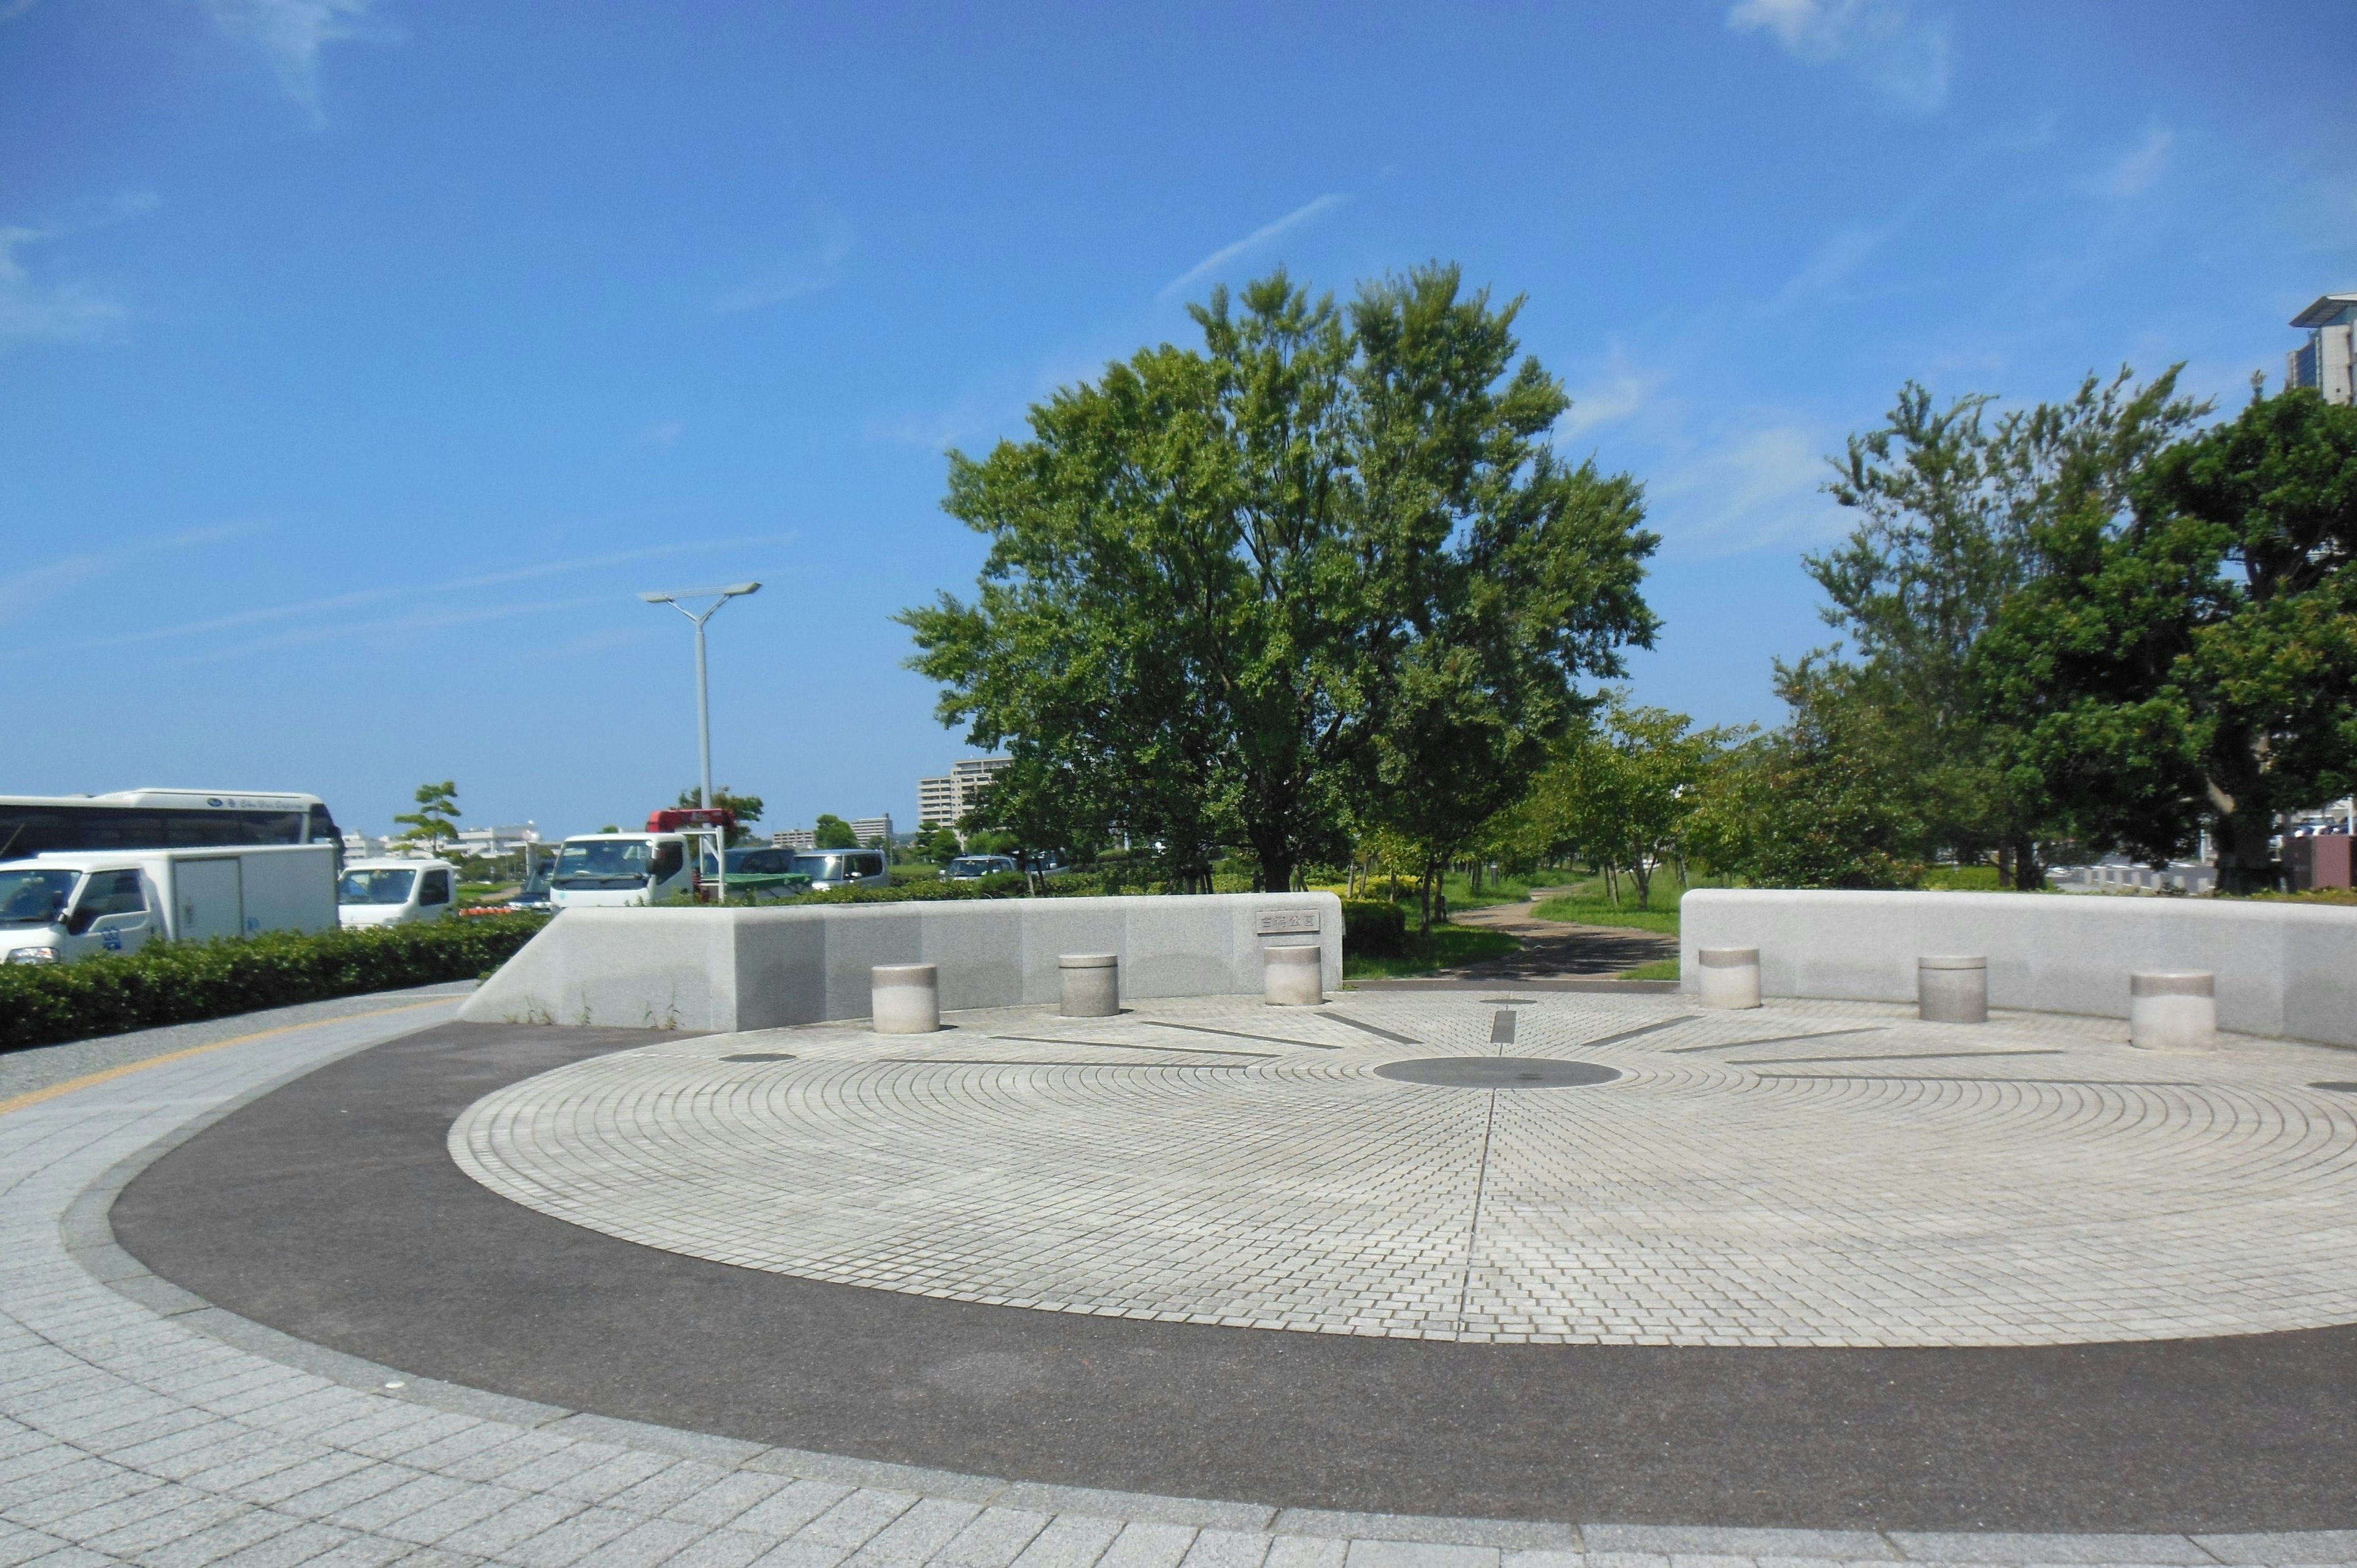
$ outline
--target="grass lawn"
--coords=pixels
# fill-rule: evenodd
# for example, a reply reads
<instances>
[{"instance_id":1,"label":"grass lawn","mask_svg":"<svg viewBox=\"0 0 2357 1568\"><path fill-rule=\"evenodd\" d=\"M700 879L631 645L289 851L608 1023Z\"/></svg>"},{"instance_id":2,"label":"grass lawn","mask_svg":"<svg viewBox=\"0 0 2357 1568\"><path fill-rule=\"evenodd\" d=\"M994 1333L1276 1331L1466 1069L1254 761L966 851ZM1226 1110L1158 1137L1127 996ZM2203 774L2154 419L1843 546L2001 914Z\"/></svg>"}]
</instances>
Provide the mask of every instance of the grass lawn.
<instances>
[{"instance_id":1,"label":"grass lawn","mask_svg":"<svg viewBox=\"0 0 2357 1568\"><path fill-rule=\"evenodd\" d=\"M1531 911L1539 919L1641 929L1675 936L1681 931L1677 902L1687 889L1677 878L1674 868L1666 867L1653 878L1650 908L1639 908L1633 888L1626 878L1621 879L1621 898L1617 908L1599 876L1575 885L1567 894L1544 899ZM1707 880L1694 886L1717 886ZM1657 978L1649 974L1636 974L1634 978Z\"/></svg>"},{"instance_id":2,"label":"grass lawn","mask_svg":"<svg viewBox=\"0 0 2357 1568\"><path fill-rule=\"evenodd\" d=\"M1515 937L1501 932L1446 925L1435 927L1426 938L1411 929L1405 937L1405 952L1398 957L1365 956L1345 952L1345 980L1406 977L1428 974L1486 959L1517 952L1522 945Z\"/></svg>"},{"instance_id":3,"label":"grass lawn","mask_svg":"<svg viewBox=\"0 0 2357 1568\"><path fill-rule=\"evenodd\" d=\"M1532 887L1559 885L1567 875L1562 872L1544 873L1534 879L1509 876L1494 879L1486 877L1478 895L1470 891L1470 879L1464 872L1448 872L1439 885L1451 909L1526 902ZM1413 877L1404 876L1399 881L1399 903L1412 913L1417 908L1417 885ZM1389 892L1390 878L1378 875L1358 897L1382 901ZM1316 884L1317 888L1345 896L1343 882Z\"/></svg>"}]
</instances>

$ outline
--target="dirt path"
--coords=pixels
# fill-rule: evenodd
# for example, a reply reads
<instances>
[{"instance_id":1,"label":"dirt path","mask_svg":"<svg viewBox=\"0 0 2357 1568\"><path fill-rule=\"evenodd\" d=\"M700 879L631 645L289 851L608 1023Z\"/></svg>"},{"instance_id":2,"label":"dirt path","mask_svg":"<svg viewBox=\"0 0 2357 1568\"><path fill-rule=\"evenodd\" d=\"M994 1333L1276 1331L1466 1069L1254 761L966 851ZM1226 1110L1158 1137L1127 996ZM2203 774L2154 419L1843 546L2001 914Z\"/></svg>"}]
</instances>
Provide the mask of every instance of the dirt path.
<instances>
[{"instance_id":1,"label":"dirt path","mask_svg":"<svg viewBox=\"0 0 2357 1568\"><path fill-rule=\"evenodd\" d=\"M1443 972L1469 978L1533 979L1609 976L1678 954L1677 938L1637 929L1542 920L1533 917L1531 903L1480 907L1455 911L1450 918L1456 925L1506 932L1523 940L1523 950Z\"/></svg>"}]
</instances>

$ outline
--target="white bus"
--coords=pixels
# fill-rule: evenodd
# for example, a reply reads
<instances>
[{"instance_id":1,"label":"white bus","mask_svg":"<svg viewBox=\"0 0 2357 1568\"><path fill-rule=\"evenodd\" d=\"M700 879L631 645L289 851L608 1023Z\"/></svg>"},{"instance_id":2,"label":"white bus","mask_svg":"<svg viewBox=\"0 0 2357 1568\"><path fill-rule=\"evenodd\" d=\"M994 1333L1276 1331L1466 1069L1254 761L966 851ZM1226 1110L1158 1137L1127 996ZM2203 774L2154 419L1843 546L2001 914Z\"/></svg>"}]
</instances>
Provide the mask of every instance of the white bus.
<instances>
[{"instance_id":1,"label":"white bus","mask_svg":"<svg viewBox=\"0 0 2357 1568\"><path fill-rule=\"evenodd\" d=\"M315 794L144 789L102 794L57 797L0 797L0 863L40 854L321 843L334 844L341 859L341 836L326 805Z\"/></svg>"}]
</instances>

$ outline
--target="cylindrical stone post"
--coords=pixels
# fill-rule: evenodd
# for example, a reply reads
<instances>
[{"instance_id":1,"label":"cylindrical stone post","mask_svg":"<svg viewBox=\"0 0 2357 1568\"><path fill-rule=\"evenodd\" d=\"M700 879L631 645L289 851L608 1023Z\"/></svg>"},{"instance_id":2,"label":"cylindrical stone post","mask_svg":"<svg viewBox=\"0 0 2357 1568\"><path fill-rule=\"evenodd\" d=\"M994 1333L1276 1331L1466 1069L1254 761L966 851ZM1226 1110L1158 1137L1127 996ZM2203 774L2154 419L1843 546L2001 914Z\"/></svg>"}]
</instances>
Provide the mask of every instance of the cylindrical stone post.
<instances>
[{"instance_id":1,"label":"cylindrical stone post","mask_svg":"<svg viewBox=\"0 0 2357 1568\"><path fill-rule=\"evenodd\" d=\"M1061 986L1060 1015L1077 1017L1099 1017L1118 1015L1118 958L1114 953L1079 953L1059 955Z\"/></svg>"},{"instance_id":2,"label":"cylindrical stone post","mask_svg":"<svg viewBox=\"0 0 2357 1568\"><path fill-rule=\"evenodd\" d=\"M1701 1006L1712 1009L1750 1009L1761 1006L1760 959L1757 948L1717 949L1698 949L1698 1000Z\"/></svg>"},{"instance_id":3,"label":"cylindrical stone post","mask_svg":"<svg viewBox=\"0 0 2357 1568\"><path fill-rule=\"evenodd\" d=\"M1286 945L1265 948L1265 994L1267 1004L1297 1006L1317 1005L1324 1000L1322 986L1322 948L1316 945Z\"/></svg>"},{"instance_id":4,"label":"cylindrical stone post","mask_svg":"<svg viewBox=\"0 0 2357 1568\"><path fill-rule=\"evenodd\" d=\"M940 1028L940 1016L937 966L932 964L875 965L871 970L871 1008L875 1032L890 1036L935 1032Z\"/></svg>"},{"instance_id":5,"label":"cylindrical stone post","mask_svg":"<svg viewBox=\"0 0 2357 1568\"><path fill-rule=\"evenodd\" d=\"M2213 973L2205 972L2135 972L2131 976L2130 1021L2131 1044L2136 1047L2158 1050L2206 1050L2216 1047L2217 1019Z\"/></svg>"},{"instance_id":6,"label":"cylindrical stone post","mask_svg":"<svg viewBox=\"0 0 2357 1568\"><path fill-rule=\"evenodd\" d=\"M1925 1021L1963 1024L1985 1024L1987 1016L1986 959L1981 956L1920 956L1918 964L1919 1015Z\"/></svg>"}]
</instances>

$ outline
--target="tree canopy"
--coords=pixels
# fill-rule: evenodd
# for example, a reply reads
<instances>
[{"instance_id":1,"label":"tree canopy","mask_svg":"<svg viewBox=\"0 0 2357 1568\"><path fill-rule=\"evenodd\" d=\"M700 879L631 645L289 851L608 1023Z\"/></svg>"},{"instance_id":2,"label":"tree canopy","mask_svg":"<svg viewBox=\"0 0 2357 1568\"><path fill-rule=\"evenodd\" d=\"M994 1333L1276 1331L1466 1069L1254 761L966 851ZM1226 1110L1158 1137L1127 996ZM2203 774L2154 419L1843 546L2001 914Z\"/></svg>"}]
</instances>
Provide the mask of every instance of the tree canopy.
<instances>
[{"instance_id":1,"label":"tree canopy","mask_svg":"<svg viewBox=\"0 0 2357 1568\"><path fill-rule=\"evenodd\" d=\"M417 809L414 812L397 815L392 820L407 830L398 836L401 841L432 845L457 839L458 832L457 819L463 814L457 804L457 789L454 779L419 785L414 797Z\"/></svg>"},{"instance_id":2,"label":"tree canopy","mask_svg":"<svg viewBox=\"0 0 2357 1568\"><path fill-rule=\"evenodd\" d=\"M952 453L947 509L992 542L974 601L950 596L903 614L919 650L910 665L941 683L940 717L1014 760L994 782L988 811L1039 847L1091 847L1118 833L1160 844L1178 882L1201 885L1217 843L1249 848L1264 886L1287 886L1304 863L1340 860L1349 827L1394 824L1441 854L1520 794L1547 744L1584 711L1577 679L1620 674L1621 647L1650 644L1655 623L1638 589L1653 545L1635 481L1558 459L1546 436L1569 400L1512 334L1519 300L1497 306L1444 265L1363 285L1347 310L1277 274L1191 309L1201 348L1150 347L1031 410L1029 440L1004 442L981 461Z\"/></svg>"}]
</instances>

